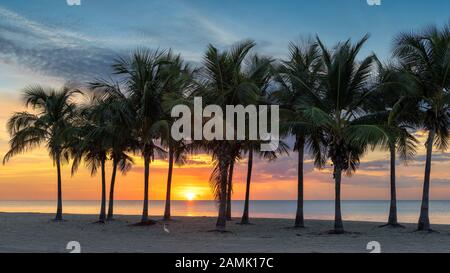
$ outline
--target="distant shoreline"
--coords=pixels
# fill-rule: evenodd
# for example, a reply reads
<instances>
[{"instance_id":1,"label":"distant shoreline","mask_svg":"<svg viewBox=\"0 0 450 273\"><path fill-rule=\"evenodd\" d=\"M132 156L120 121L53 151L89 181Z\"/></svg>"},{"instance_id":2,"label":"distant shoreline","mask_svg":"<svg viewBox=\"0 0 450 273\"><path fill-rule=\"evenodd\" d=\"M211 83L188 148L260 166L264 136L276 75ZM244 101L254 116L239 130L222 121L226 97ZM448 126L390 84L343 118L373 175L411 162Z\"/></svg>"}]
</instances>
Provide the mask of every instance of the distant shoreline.
<instances>
[{"instance_id":1,"label":"distant shoreline","mask_svg":"<svg viewBox=\"0 0 450 273\"><path fill-rule=\"evenodd\" d=\"M65 247L70 240L80 242L82 252L135 252L168 253L175 252L218 253L223 252L256 253L260 252L273 253L368 253L366 247L369 242L376 241L380 243L382 252L424 253L437 252L450 252L450 225L432 225L440 233L428 233L414 232L416 224L405 224L405 229L377 228L382 223L345 221L344 226L350 233L343 235L331 235L327 233L332 227L333 221L306 220L307 229L292 229L293 221L285 219L252 219L255 225L247 226L236 225L239 219L227 223L227 230L231 232L222 234L210 231L214 229L216 217L174 217L174 221L143 227L136 227L131 225L139 221L139 216L117 215L116 220L103 225L94 223L98 215L65 214L66 222L52 222L53 214L31 213L0 213L0 252L68 252ZM164 223L170 234L163 230ZM154 216L154 220L160 220L161 216Z\"/></svg>"}]
</instances>

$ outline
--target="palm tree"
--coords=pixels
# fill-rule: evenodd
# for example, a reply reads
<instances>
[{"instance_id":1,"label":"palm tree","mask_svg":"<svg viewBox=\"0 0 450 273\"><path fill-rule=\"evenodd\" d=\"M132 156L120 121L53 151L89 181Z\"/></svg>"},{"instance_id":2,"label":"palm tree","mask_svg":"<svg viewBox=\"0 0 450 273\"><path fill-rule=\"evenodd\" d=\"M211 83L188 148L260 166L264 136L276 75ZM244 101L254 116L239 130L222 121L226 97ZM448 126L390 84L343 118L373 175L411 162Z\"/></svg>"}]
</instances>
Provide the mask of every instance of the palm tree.
<instances>
[{"instance_id":1,"label":"palm tree","mask_svg":"<svg viewBox=\"0 0 450 273\"><path fill-rule=\"evenodd\" d=\"M305 99L311 93L317 92L319 81L319 74L321 66L320 52L317 43L311 40L307 40L303 45L291 43L289 49L290 55L288 60L282 63L278 70L277 81L281 89L273 93L274 98L281 106L284 112L283 123L282 129L286 134L295 136L294 151L298 152L298 170L297 209L295 223L295 228L304 228L304 176L303 172L305 146L308 144L318 146L318 136L313 124L307 121L299 110ZM316 165L321 166L324 164L321 155L316 158ZM320 149L315 150L320 151Z\"/></svg>"},{"instance_id":2,"label":"palm tree","mask_svg":"<svg viewBox=\"0 0 450 273\"><path fill-rule=\"evenodd\" d=\"M418 141L412 133L418 125L417 118L417 111L413 81L405 72L391 64L385 66L377 60L378 72L375 82L376 91L373 92L372 99L364 108L374 113L367 115L367 120L373 119L375 124L378 124L388 131L389 139L385 148L390 152L390 204L389 215L387 224L380 227L390 226L388 227L404 227L398 223L397 212L396 166L396 154L406 163L415 157Z\"/></svg>"},{"instance_id":3,"label":"palm tree","mask_svg":"<svg viewBox=\"0 0 450 273\"><path fill-rule=\"evenodd\" d=\"M226 213L226 217L227 221L232 221L232 215L231 210L232 212L231 204L233 189L233 177L235 165L240 159L241 150L241 146L242 146L241 142L236 142L238 143L233 143L233 149L229 151L232 155L230 160L228 173L227 188L227 194Z\"/></svg>"},{"instance_id":4,"label":"palm tree","mask_svg":"<svg viewBox=\"0 0 450 273\"><path fill-rule=\"evenodd\" d=\"M186 161L186 157L185 155L187 151L189 146L188 146L182 141L175 141L172 139L167 140L168 152L168 171L167 182L166 193L165 208L164 213L163 220L167 221L171 221L171 190L172 186L173 170L174 164L183 165Z\"/></svg>"},{"instance_id":5,"label":"palm tree","mask_svg":"<svg viewBox=\"0 0 450 273\"><path fill-rule=\"evenodd\" d=\"M245 197L243 213L240 224L243 225L248 225L250 224L249 211L250 191L251 179L252 175L253 163L254 145L249 141L247 146L248 154L247 172L246 181L246 186Z\"/></svg>"},{"instance_id":6,"label":"palm tree","mask_svg":"<svg viewBox=\"0 0 450 273\"><path fill-rule=\"evenodd\" d=\"M133 121L133 109L130 101L121 90L118 83L110 83L104 80L100 80L95 82L90 83L90 89L103 97L105 108L102 110L108 113L108 121L107 125L109 131L114 133L110 135L110 157L112 160L111 180L109 190L109 195L108 212L106 218L107 222L114 220L114 193L117 174L118 169L124 175L131 169L134 161L126 152L134 151L138 145L137 141L133 137L132 131Z\"/></svg>"},{"instance_id":7,"label":"palm tree","mask_svg":"<svg viewBox=\"0 0 450 273\"><path fill-rule=\"evenodd\" d=\"M106 162L108 159L108 154L112 146L111 143L113 136L116 132L110 127L111 119L111 113L107 102L104 95L95 93L91 96L88 105L83 105L80 111L78 121L78 132L77 136L72 143L73 155L74 159L72 169L72 175L76 172L80 163L84 161L85 165L90 169L92 176L96 174L98 169L101 168L101 206L99 216L99 223L105 223L106 219Z\"/></svg>"},{"instance_id":8,"label":"palm tree","mask_svg":"<svg viewBox=\"0 0 450 273\"><path fill-rule=\"evenodd\" d=\"M234 170L235 160L231 160L228 173L227 188L227 196L226 213L226 217L227 221L232 221L232 210L231 205L233 190L233 180Z\"/></svg>"},{"instance_id":9,"label":"palm tree","mask_svg":"<svg viewBox=\"0 0 450 273\"><path fill-rule=\"evenodd\" d=\"M138 49L127 58L119 58L113 66L114 73L123 77L123 83L129 96L135 117L133 127L134 134L138 142L141 155L144 159L144 192L142 216L140 225L154 224L154 221L150 221L148 215L150 164L158 154L163 155L165 151L155 143L155 139L160 138L161 120L163 120L164 111L162 108L162 99L163 91L168 89L166 87L167 82L163 67L167 62L164 55L164 51L153 51L146 49Z\"/></svg>"},{"instance_id":10,"label":"palm tree","mask_svg":"<svg viewBox=\"0 0 450 273\"><path fill-rule=\"evenodd\" d=\"M266 104L268 90L271 86L273 75L273 65L272 67L273 59L259 56L256 54L250 58L246 74L248 78L255 86L258 89L260 97L258 103L261 104ZM278 151L272 152L263 152L259 151L260 142L252 140L248 140L243 143L241 148L243 152L248 152L248 158L247 167L246 186L245 197L243 213L240 224L242 225L246 225L250 224L249 217L250 189L253 165L253 161L254 153L258 153L263 157L272 160L276 158L277 152L283 151L286 152L284 143L280 143Z\"/></svg>"},{"instance_id":11,"label":"palm tree","mask_svg":"<svg viewBox=\"0 0 450 273\"><path fill-rule=\"evenodd\" d=\"M254 98L258 104L255 106L262 104L267 104L267 90L270 86L273 73L272 60L271 58L259 56L258 54L254 54L246 61L244 71L243 69L244 75L257 93L258 98ZM241 153L244 149L249 151L249 157L252 156L251 160L249 159L247 170L246 195L246 199L244 203L244 210L243 217L244 221L241 220L241 224L248 224L249 203L251 172L253 161L253 148L248 149L244 146L251 146L255 142L254 140L238 141L234 146L235 148L232 152L233 156L230 165L227 187L227 220L232 221L231 208L231 204L233 188L233 174L235 165L241 158ZM281 148L282 144L278 147ZM267 152L262 154L268 154Z\"/></svg>"},{"instance_id":12,"label":"palm tree","mask_svg":"<svg viewBox=\"0 0 450 273\"><path fill-rule=\"evenodd\" d=\"M371 147L385 143L388 135L378 126L365 123L364 118L367 113L361 106L364 104L373 90L367 89L375 59L374 55L368 56L358 63L356 57L369 36L365 37L353 45L350 40L339 44L332 50L328 50L318 38L318 43L321 50L323 69L321 73L321 83L319 89L304 96L304 103L299 108L305 118L320 128L322 139L322 147L312 147L312 151L318 158L325 154L331 160L334 169L333 176L335 183L335 215L334 228L331 232L335 234L343 234L344 230L341 211L341 189L342 171L349 175L357 169L362 155Z\"/></svg>"},{"instance_id":13,"label":"palm tree","mask_svg":"<svg viewBox=\"0 0 450 273\"><path fill-rule=\"evenodd\" d=\"M127 144L120 141L125 138L120 139L120 137L116 138L117 142L112 151L111 157L113 162L113 165L111 177L109 199L107 217L106 221L110 221L114 220L114 198L115 186L117 171L118 170L124 175L129 171L130 171L135 161L125 152L130 148L124 145Z\"/></svg>"},{"instance_id":14,"label":"palm tree","mask_svg":"<svg viewBox=\"0 0 450 273\"><path fill-rule=\"evenodd\" d=\"M250 197L250 189L254 158L254 154L259 155L259 157L271 162L277 159L279 155L283 154L288 155L288 146L284 141L280 141L278 148L274 151L261 151L260 148L262 141L255 141L249 140L244 142L243 152L248 153L247 172L246 181L246 186L244 206L243 213L241 220L240 225L250 225L249 209Z\"/></svg>"},{"instance_id":15,"label":"palm tree","mask_svg":"<svg viewBox=\"0 0 450 273\"><path fill-rule=\"evenodd\" d=\"M123 174L125 174L131 169L134 162L132 158L126 153L135 150L138 144L136 140L133 137L132 131L133 121L133 113L130 101L121 90L118 83L111 84L106 81L100 81L96 82L90 83L91 90L96 93L103 96L104 103L105 107L103 107L104 114L108 113L107 127L109 132L114 132L109 135L111 147L109 153L112 160L112 169L110 185L109 199L107 217L108 221L114 220L114 195L116 178L118 169Z\"/></svg>"},{"instance_id":16,"label":"palm tree","mask_svg":"<svg viewBox=\"0 0 450 273\"><path fill-rule=\"evenodd\" d=\"M255 44L251 41L244 41L234 45L231 49L220 52L216 47L209 45L208 49L204 56L203 67L201 71L201 79L193 96L202 96L204 104L212 104L221 106L224 113L227 105L247 105L252 104L257 105L259 97L259 89L246 77L243 69L244 61ZM212 156L214 167L210 180L216 198L219 202L219 213L216 225L217 230L221 231L225 231L227 217L226 216L228 180L230 165L234 159L233 157L237 141L215 140L202 141L201 145L203 150L209 152Z\"/></svg>"},{"instance_id":17,"label":"palm tree","mask_svg":"<svg viewBox=\"0 0 450 273\"><path fill-rule=\"evenodd\" d=\"M65 87L60 90L55 90L37 85L28 87L24 91L24 97L25 105L32 108L37 113L21 112L14 113L9 120L7 125L8 131L11 136L10 145L10 149L3 158L3 165L14 156L44 144L46 145L49 154L57 168L57 209L55 221L63 221L62 208L62 188L61 165L69 160L69 148L67 144L73 130L72 123L76 106L72 101L73 95L78 92Z\"/></svg>"},{"instance_id":18,"label":"palm tree","mask_svg":"<svg viewBox=\"0 0 450 273\"><path fill-rule=\"evenodd\" d=\"M168 148L168 168L167 185L165 205L164 215L163 219L167 221L171 219L171 192L173 172L173 167L174 163L181 165L186 161L185 155L189 147L183 140L179 141L175 141L169 133L171 127L174 121L170 114L171 110L175 105L187 103L187 99L193 87L193 79L197 70L190 67L191 66L184 61L180 55L174 55L170 50L165 57L169 64L164 67L167 79L166 88L164 91L162 104L165 112L165 117L163 121L161 121L162 133L161 141L164 146Z\"/></svg>"},{"instance_id":19,"label":"palm tree","mask_svg":"<svg viewBox=\"0 0 450 273\"><path fill-rule=\"evenodd\" d=\"M396 56L401 64L409 73L413 78L417 86L417 90L419 101L418 106L421 112L422 128L428 131L428 138L426 142L426 159L421 211L418 223L418 231L431 231L431 227L429 219L429 197L432 155L434 146L441 150L448 149L449 131L450 89L450 23L442 27L432 26L419 33L403 33L398 36L395 41L394 55Z\"/></svg>"}]
</instances>

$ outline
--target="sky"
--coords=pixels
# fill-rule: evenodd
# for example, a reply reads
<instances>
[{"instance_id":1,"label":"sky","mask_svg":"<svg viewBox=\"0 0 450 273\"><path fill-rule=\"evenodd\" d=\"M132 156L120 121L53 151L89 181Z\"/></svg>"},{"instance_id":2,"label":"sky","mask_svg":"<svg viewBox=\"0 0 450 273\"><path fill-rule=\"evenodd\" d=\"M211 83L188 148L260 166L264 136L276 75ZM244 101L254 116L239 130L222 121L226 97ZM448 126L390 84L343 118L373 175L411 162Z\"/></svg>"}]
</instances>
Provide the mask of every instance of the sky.
<instances>
[{"instance_id":1,"label":"sky","mask_svg":"<svg viewBox=\"0 0 450 273\"><path fill-rule=\"evenodd\" d=\"M381 6L369 6L365 0L229 0L225 1L213 0L136 0L130 1L108 0L81 0L81 6L69 6L65 0L0 0L0 157L7 153L9 137L5 129L7 119L13 112L25 110L20 95L24 87L34 83L57 88L68 82L81 83L97 78L108 77L110 65L116 57L126 54L137 47L170 48L182 54L186 60L198 65L209 42L223 49L238 41L249 38L257 42L256 52L278 58L285 58L289 41L297 41L318 35L330 48L339 41L348 39L357 40L368 32L371 36L361 53L361 57L374 52L383 60L389 61L393 37L400 32L418 30L430 24L440 25L449 22L450 0L381 0ZM0 169L0 200L54 200L56 195L55 169L44 148L15 157ZM273 162L258 159L255 165L251 198L262 200L296 200L296 154L292 153ZM389 199L389 167L388 154L384 151L375 151L365 157L358 172L351 177L344 178L343 199ZM208 181L211 170L210 158L204 154L191 157L188 164L174 170L173 198L182 200L194 195L196 199L212 199ZM91 177L87 170L82 169L71 178L69 166L63 168L63 193L66 200L98 200L100 195L100 182L98 177ZM407 200L420 199L424 165L424 148L421 144L417 158L406 166L400 162L398 168L398 198ZM331 169L316 170L306 155L305 178L305 198L311 200L332 200L334 192ZM450 179L447 172L450 167L450 153L436 152L433 159L431 198L437 200L450 199ZM136 157L136 166L125 176L120 176L117 183L117 198L123 200L141 200L143 193L143 163ZM167 173L167 161L158 160L151 166L151 199L164 199ZM237 167L234 178L235 184L234 199L244 199L246 163L245 157ZM423 141L427 137L418 131L417 136Z\"/></svg>"}]
</instances>

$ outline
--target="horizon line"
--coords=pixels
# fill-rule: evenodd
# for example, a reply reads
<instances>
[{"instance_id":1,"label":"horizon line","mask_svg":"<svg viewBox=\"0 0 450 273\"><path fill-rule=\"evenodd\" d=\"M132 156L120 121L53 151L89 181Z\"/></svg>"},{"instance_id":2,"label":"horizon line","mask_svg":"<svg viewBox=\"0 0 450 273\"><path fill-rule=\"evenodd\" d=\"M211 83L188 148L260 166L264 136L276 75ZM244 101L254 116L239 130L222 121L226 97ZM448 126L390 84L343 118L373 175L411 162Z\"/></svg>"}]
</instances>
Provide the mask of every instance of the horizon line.
<instances>
[{"instance_id":1,"label":"horizon line","mask_svg":"<svg viewBox=\"0 0 450 273\"><path fill-rule=\"evenodd\" d=\"M56 199L40 199L36 200L16 199L17 200L10 199L6 200L0 199L0 202L19 202L24 201L31 202L35 201L46 202L56 202ZM390 202L390 199L343 199L340 201L356 201L360 202L365 201L377 201ZM272 199L259 199L257 200L251 200L251 202L256 201L268 201L279 202L283 201L296 202L298 201L294 199L285 199L287 200L279 199L280 200L275 199L271 200ZM181 199L174 199L170 201L183 201L187 202L206 201L213 201L218 202L218 200L210 199L193 200ZM73 202L101 201L100 199L88 199L84 200L74 199L67 199L62 202L68 201ZM333 202L336 200L328 199L316 199L312 200L303 200L306 202L311 201L315 202L320 201L324 201ZM128 199L126 200L113 200L116 201L141 202L144 200L136 200ZM421 201L423 200L417 199L398 199L397 201ZM449 199L430 199L430 201L450 201ZM167 201L164 199L152 199L147 202L158 201ZM243 199L237 199L231 201L246 201Z\"/></svg>"}]
</instances>

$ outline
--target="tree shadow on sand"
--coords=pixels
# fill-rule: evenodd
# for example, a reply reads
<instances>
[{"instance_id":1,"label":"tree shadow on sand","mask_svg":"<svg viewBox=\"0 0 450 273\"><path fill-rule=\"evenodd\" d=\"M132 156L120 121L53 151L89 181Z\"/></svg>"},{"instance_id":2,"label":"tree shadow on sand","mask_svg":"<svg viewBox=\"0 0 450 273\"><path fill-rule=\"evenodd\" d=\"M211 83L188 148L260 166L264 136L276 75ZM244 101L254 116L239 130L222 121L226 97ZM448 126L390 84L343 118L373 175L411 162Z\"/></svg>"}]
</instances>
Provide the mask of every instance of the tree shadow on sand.
<instances>
[{"instance_id":1,"label":"tree shadow on sand","mask_svg":"<svg viewBox=\"0 0 450 273\"><path fill-rule=\"evenodd\" d=\"M415 230L410 233L420 234L427 235L435 234L439 234L442 233L436 230L430 229L428 230Z\"/></svg>"},{"instance_id":2,"label":"tree shadow on sand","mask_svg":"<svg viewBox=\"0 0 450 273\"><path fill-rule=\"evenodd\" d=\"M234 232L226 230L218 229L212 229L214 230L210 230L206 231L209 233L213 233L228 234L234 234Z\"/></svg>"},{"instance_id":3,"label":"tree shadow on sand","mask_svg":"<svg viewBox=\"0 0 450 273\"><path fill-rule=\"evenodd\" d=\"M136 227L140 227L153 226L159 223L157 222L159 221L149 220L148 221L135 223L128 226Z\"/></svg>"},{"instance_id":4,"label":"tree shadow on sand","mask_svg":"<svg viewBox=\"0 0 450 273\"><path fill-rule=\"evenodd\" d=\"M402 225L397 223L398 224L384 224L377 227L380 228L384 228L399 229L406 229L406 227Z\"/></svg>"},{"instance_id":5,"label":"tree shadow on sand","mask_svg":"<svg viewBox=\"0 0 450 273\"><path fill-rule=\"evenodd\" d=\"M328 231L321 232L317 233L316 234L320 236L329 235L345 235L359 236L360 236L365 234L361 232L345 231L328 230Z\"/></svg>"}]
</instances>

